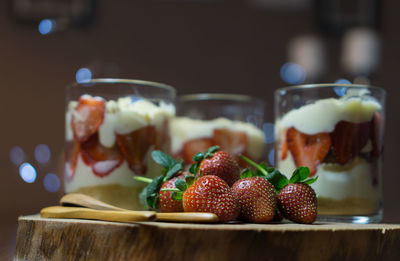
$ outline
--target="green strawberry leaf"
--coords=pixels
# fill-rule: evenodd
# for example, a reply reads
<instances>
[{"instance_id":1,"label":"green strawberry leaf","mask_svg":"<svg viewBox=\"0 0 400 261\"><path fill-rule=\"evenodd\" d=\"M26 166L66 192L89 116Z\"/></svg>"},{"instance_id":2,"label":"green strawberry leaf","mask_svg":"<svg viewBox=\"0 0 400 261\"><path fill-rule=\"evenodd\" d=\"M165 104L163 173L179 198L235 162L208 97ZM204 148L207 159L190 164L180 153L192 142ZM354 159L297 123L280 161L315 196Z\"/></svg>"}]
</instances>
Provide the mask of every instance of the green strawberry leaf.
<instances>
[{"instance_id":1,"label":"green strawberry leaf","mask_svg":"<svg viewBox=\"0 0 400 261\"><path fill-rule=\"evenodd\" d=\"M254 177L255 175L255 173L249 169L248 168L244 168L240 175L241 180L242 179L245 178Z\"/></svg>"},{"instance_id":2,"label":"green strawberry leaf","mask_svg":"<svg viewBox=\"0 0 400 261\"><path fill-rule=\"evenodd\" d=\"M208 149L204 154L204 158L207 158L212 157L215 152L219 150L220 147L218 146L213 146L209 148Z\"/></svg>"},{"instance_id":3,"label":"green strawberry leaf","mask_svg":"<svg viewBox=\"0 0 400 261\"><path fill-rule=\"evenodd\" d=\"M183 193L181 192L172 192L171 197L174 201L175 200L181 201L183 196Z\"/></svg>"},{"instance_id":4,"label":"green strawberry leaf","mask_svg":"<svg viewBox=\"0 0 400 261\"><path fill-rule=\"evenodd\" d=\"M300 166L302 167L298 167L295 171L296 172L298 172L300 177L300 182L303 181L309 177L310 173L310 171L308 167Z\"/></svg>"},{"instance_id":5,"label":"green strawberry leaf","mask_svg":"<svg viewBox=\"0 0 400 261\"><path fill-rule=\"evenodd\" d=\"M293 173L289 181L289 183L295 183L299 181L300 181L300 174L298 169L296 169Z\"/></svg>"},{"instance_id":6,"label":"green strawberry leaf","mask_svg":"<svg viewBox=\"0 0 400 261\"><path fill-rule=\"evenodd\" d=\"M195 154L192 159L193 159L194 162L201 162L204 158L204 154L203 152L199 152Z\"/></svg>"},{"instance_id":7,"label":"green strawberry leaf","mask_svg":"<svg viewBox=\"0 0 400 261\"><path fill-rule=\"evenodd\" d=\"M166 181L170 179L177 173L180 171L182 171L184 167L183 166L183 162L176 162L167 172L165 175L164 181Z\"/></svg>"},{"instance_id":8,"label":"green strawberry leaf","mask_svg":"<svg viewBox=\"0 0 400 261\"><path fill-rule=\"evenodd\" d=\"M316 178L311 178L304 181L303 183L310 185L311 184L315 182L318 178L318 176L314 177Z\"/></svg>"},{"instance_id":9,"label":"green strawberry leaf","mask_svg":"<svg viewBox=\"0 0 400 261\"><path fill-rule=\"evenodd\" d=\"M187 188L186 182L185 181L181 179L177 179L174 184L175 184L175 187L179 189L181 191L185 191Z\"/></svg>"},{"instance_id":10,"label":"green strawberry leaf","mask_svg":"<svg viewBox=\"0 0 400 261\"><path fill-rule=\"evenodd\" d=\"M193 184L195 180L195 176L191 175L185 175L185 179L187 187L189 187Z\"/></svg>"},{"instance_id":11,"label":"green strawberry leaf","mask_svg":"<svg viewBox=\"0 0 400 261\"><path fill-rule=\"evenodd\" d=\"M162 175L157 177L145 188L146 192L146 199L147 207L153 209L157 209L158 199L158 193L162 184L164 176Z\"/></svg>"},{"instance_id":12,"label":"green strawberry leaf","mask_svg":"<svg viewBox=\"0 0 400 261\"><path fill-rule=\"evenodd\" d=\"M141 205L147 208L148 208L147 203L147 185L139 194L139 200Z\"/></svg>"},{"instance_id":13,"label":"green strawberry leaf","mask_svg":"<svg viewBox=\"0 0 400 261\"><path fill-rule=\"evenodd\" d=\"M167 154L163 152L158 150L154 150L151 155L152 155L153 160L160 165L167 169L171 168L176 162L172 157Z\"/></svg>"},{"instance_id":14,"label":"green strawberry leaf","mask_svg":"<svg viewBox=\"0 0 400 261\"><path fill-rule=\"evenodd\" d=\"M277 191L279 191L285 186L289 183L289 181L286 176L279 172L280 171L274 168L269 168L270 172L266 175L266 179L274 186Z\"/></svg>"}]
</instances>

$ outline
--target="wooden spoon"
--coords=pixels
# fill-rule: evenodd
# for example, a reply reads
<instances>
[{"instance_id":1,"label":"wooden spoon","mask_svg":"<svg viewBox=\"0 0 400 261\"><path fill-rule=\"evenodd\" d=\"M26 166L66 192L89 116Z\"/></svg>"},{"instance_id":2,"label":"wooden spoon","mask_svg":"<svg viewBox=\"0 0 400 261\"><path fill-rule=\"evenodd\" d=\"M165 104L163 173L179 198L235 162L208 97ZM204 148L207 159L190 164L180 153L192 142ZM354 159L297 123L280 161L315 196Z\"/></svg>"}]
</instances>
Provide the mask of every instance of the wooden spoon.
<instances>
[{"instance_id":1,"label":"wooden spoon","mask_svg":"<svg viewBox=\"0 0 400 261\"><path fill-rule=\"evenodd\" d=\"M116 207L114 206L98 200L90 196L78 193L71 193L63 196L60 200L60 204L64 206L77 206L84 207L92 209L101 210L125 211L136 212L145 212L143 211L133 211ZM188 212L175 212L173 213L156 213L156 221L182 222L187 222L210 223L215 223L219 221L218 216L212 213Z\"/></svg>"}]
</instances>

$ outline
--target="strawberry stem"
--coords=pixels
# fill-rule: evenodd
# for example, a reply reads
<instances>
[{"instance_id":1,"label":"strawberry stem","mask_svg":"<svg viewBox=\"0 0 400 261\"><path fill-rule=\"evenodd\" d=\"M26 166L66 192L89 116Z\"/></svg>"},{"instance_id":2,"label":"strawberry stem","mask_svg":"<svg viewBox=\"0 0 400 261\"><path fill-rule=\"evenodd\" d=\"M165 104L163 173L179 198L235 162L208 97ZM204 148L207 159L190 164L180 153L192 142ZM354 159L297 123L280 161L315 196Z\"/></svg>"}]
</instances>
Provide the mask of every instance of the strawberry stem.
<instances>
[{"instance_id":1,"label":"strawberry stem","mask_svg":"<svg viewBox=\"0 0 400 261\"><path fill-rule=\"evenodd\" d=\"M268 174L269 173L258 164L246 157L247 156L241 155L240 158L246 162L248 164L254 167L258 170L264 175L267 176Z\"/></svg>"},{"instance_id":2,"label":"strawberry stem","mask_svg":"<svg viewBox=\"0 0 400 261\"><path fill-rule=\"evenodd\" d=\"M150 183L154 180L152 179L140 176L135 176L134 179L135 180L147 183L151 184Z\"/></svg>"}]
</instances>

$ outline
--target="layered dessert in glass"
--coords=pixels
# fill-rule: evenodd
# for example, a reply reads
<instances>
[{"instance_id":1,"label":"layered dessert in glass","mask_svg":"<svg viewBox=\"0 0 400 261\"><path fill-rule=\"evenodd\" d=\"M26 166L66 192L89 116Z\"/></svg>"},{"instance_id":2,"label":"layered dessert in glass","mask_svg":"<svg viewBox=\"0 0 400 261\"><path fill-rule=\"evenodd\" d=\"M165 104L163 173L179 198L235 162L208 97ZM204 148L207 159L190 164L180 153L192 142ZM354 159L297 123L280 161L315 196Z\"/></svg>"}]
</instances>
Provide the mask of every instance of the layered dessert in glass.
<instances>
[{"instance_id":1,"label":"layered dessert in glass","mask_svg":"<svg viewBox=\"0 0 400 261\"><path fill-rule=\"evenodd\" d=\"M169 123L175 115L175 108L174 103L175 91L172 87L162 84L142 81L113 79L98 79L93 81L73 85L69 87L65 122L66 130L65 193L75 192L87 194L108 203L121 207L131 209L141 209L138 196L143 187L141 183L134 181L133 176L138 175L150 177L156 177L160 171L159 167L152 160L150 154L155 149L170 153Z\"/></svg>"},{"instance_id":2,"label":"layered dessert in glass","mask_svg":"<svg viewBox=\"0 0 400 261\"><path fill-rule=\"evenodd\" d=\"M193 94L179 97L177 101L177 117L172 121L170 126L171 140L171 149L174 156L182 158L186 164L192 163L192 158L197 152L206 151L210 146L219 145L221 149L230 153L235 156L240 164L239 156L243 154L256 161L259 161L265 158L265 151L264 134L261 128L264 120L264 102L251 97L243 95L225 94Z\"/></svg>"},{"instance_id":3,"label":"layered dessert in glass","mask_svg":"<svg viewBox=\"0 0 400 261\"><path fill-rule=\"evenodd\" d=\"M276 165L281 172L290 175L296 167L303 166L309 167L311 176L318 176L318 180L312 185L318 196L318 212L320 220L345 221L363 223L380 221L382 217L382 160L385 92L379 88L360 85L317 84L290 87L277 90L275 95L276 123Z\"/></svg>"}]
</instances>

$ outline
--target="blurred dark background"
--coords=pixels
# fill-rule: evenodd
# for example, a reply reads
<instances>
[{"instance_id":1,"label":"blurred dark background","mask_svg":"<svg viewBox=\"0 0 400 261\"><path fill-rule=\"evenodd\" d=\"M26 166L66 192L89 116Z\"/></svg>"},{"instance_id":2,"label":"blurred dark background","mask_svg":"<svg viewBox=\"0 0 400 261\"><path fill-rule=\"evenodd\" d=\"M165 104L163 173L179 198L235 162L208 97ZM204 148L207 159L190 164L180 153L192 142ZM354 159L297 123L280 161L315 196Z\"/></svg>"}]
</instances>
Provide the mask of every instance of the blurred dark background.
<instances>
[{"instance_id":1,"label":"blurred dark background","mask_svg":"<svg viewBox=\"0 0 400 261\"><path fill-rule=\"evenodd\" d=\"M397 148L399 142L400 124L398 120L399 106L396 101L400 94L398 83L400 63L399 1L351 0L347 1L275 0L122 0L109 1L82 0L60 1L9 0L0 2L0 84L1 90L0 117L2 124L0 154L2 179L0 183L0 203L2 207L0 219L0 252L5 257L12 258L18 216L36 213L43 207L57 203L62 191L62 180L59 166L62 159L63 145L65 86L73 81L91 77L112 77L142 79L167 83L175 87L180 94L203 92L220 92L241 93L259 97L268 102L267 115L272 122L273 91L277 88L292 84L307 82L361 82L383 87L388 92L384 174L384 222L400 223L400 210L398 201ZM29 162L36 170L37 176L20 177L19 168L22 162Z\"/></svg>"}]
</instances>

